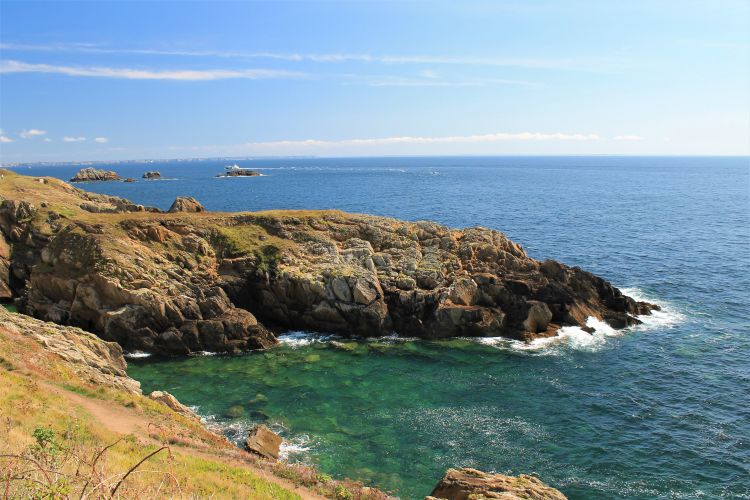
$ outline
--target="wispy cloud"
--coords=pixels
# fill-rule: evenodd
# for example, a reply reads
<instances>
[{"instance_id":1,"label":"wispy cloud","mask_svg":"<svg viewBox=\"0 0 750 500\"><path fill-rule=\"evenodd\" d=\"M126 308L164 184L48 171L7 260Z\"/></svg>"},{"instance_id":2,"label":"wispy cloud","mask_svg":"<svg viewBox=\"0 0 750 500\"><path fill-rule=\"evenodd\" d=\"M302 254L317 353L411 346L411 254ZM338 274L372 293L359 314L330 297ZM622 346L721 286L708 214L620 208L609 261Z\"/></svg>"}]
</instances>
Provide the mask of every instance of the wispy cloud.
<instances>
[{"instance_id":1,"label":"wispy cloud","mask_svg":"<svg viewBox=\"0 0 750 500\"><path fill-rule=\"evenodd\" d=\"M86 137L78 136L80 137L77 137L67 136L63 138L63 142L71 143L74 142L82 142L86 141Z\"/></svg>"},{"instance_id":2,"label":"wispy cloud","mask_svg":"<svg viewBox=\"0 0 750 500\"><path fill-rule=\"evenodd\" d=\"M541 85L532 81L493 78L472 78L450 79L443 79L434 72L431 77L421 74L417 77L404 77L383 75L377 76L369 76L347 75L343 77L345 84L362 84L374 87L477 87L503 85L533 87Z\"/></svg>"},{"instance_id":3,"label":"wispy cloud","mask_svg":"<svg viewBox=\"0 0 750 500\"><path fill-rule=\"evenodd\" d=\"M643 137L636 135L619 135L614 137L614 140L621 141L640 141L644 139Z\"/></svg>"},{"instance_id":4,"label":"wispy cloud","mask_svg":"<svg viewBox=\"0 0 750 500\"><path fill-rule=\"evenodd\" d=\"M0 73L42 73L61 74L69 76L128 79L139 80L206 81L228 79L250 79L254 80L263 79L294 78L301 78L305 76L303 73L283 70L257 69L226 70L222 69L210 70L147 70L127 68L65 66L42 64L35 64L12 60L0 62Z\"/></svg>"},{"instance_id":5,"label":"wispy cloud","mask_svg":"<svg viewBox=\"0 0 750 500\"><path fill-rule=\"evenodd\" d=\"M281 52L271 51L205 50L147 48L116 48L83 43L67 44L62 43L43 45L2 43L0 49L15 51L71 52L105 54L130 54L141 55L244 59L266 59L296 62L333 63L356 62L362 63L399 64L454 65L505 67L518 67L542 69L595 71L599 72L608 59L601 57L572 57L550 58L524 57L422 55L417 54L397 55L337 52L325 53Z\"/></svg>"},{"instance_id":6,"label":"wispy cloud","mask_svg":"<svg viewBox=\"0 0 750 500\"><path fill-rule=\"evenodd\" d=\"M423 144L433 144L480 143L518 141L595 141L601 138L598 134L522 132L520 133L498 133L475 135L428 137L430 136L402 136L378 138L352 139L339 140L335 141L310 139L304 140L290 140L246 143L246 146L257 147L301 146L320 147L363 145Z\"/></svg>"},{"instance_id":7,"label":"wispy cloud","mask_svg":"<svg viewBox=\"0 0 750 500\"><path fill-rule=\"evenodd\" d=\"M11 138L0 134L0 143L8 143L13 142L15 141Z\"/></svg>"},{"instance_id":8,"label":"wispy cloud","mask_svg":"<svg viewBox=\"0 0 750 500\"><path fill-rule=\"evenodd\" d=\"M96 137L94 140L94 142L101 144L107 143L108 142L108 138L104 137Z\"/></svg>"},{"instance_id":9,"label":"wispy cloud","mask_svg":"<svg viewBox=\"0 0 750 500\"><path fill-rule=\"evenodd\" d=\"M46 134L46 131L38 129L28 129L30 130L25 130L23 131L19 134L22 138L27 139L34 138L32 137L42 136Z\"/></svg>"}]
</instances>

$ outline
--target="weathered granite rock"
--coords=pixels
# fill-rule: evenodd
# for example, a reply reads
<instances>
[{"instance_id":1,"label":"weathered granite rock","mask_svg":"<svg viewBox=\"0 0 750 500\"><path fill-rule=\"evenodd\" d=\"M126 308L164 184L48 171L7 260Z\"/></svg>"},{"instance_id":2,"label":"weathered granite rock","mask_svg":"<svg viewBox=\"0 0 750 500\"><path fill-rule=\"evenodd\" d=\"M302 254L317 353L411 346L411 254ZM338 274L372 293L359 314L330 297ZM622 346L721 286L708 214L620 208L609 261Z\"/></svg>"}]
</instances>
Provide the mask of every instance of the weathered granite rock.
<instances>
[{"instance_id":1,"label":"weathered granite rock","mask_svg":"<svg viewBox=\"0 0 750 500\"><path fill-rule=\"evenodd\" d=\"M449 469L427 499L468 500L500 499L515 500L565 500L567 497L557 490L542 483L538 478L523 474L515 477L498 474L490 474L468 468Z\"/></svg>"},{"instance_id":2,"label":"weathered granite rock","mask_svg":"<svg viewBox=\"0 0 750 500\"><path fill-rule=\"evenodd\" d=\"M191 197L177 197L171 206L168 212L172 213L177 212L183 212L196 213L203 212L205 209L195 198Z\"/></svg>"},{"instance_id":3,"label":"weathered granite rock","mask_svg":"<svg viewBox=\"0 0 750 500\"><path fill-rule=\"evenodd\" d=\"M70 182L79 182L104 181L123 180L115 171L107 171L90 167L79 170L74 177L70 179Z\"/></svg>"},{"instance_id":4,"label":"weathered granite rock","mask_svg":"<svg viewBox=\"0 0 750 500\"><path fill-rule=\"evenodd\" d=\"M162 178L160 172L156 171L148 171L143 174L142 178L150 180L158 179Z\"/></svg>"},{"instance_id":5,"label":"weathered granite rock","mask_svg":"<svg viewBox=\"0 0 750 500\"><path fill-rule=\"evenodd\" d=\"M199 417L189 408L181 403L171 394L165 391L153 391L149 396L150 399L157 401L165 405L177 413L189 418L198 419Z\"/></svg>"},{"instance_id":6,"label":"weathered granite rock","mask_svg":"<svg viewBox=\"0 0 750 500\"><path fill-rule=\"evenodd\" d=\"M260 424L253 427L249 432L245 444L247 450L258 454L264 457L274 459L279 459L280 446L283 439L264 425Z\"/></svg>"},{"instance_id":7,"label":"weathered granite rock","mask_svg":"<svg viewBox=\"0 0 750 500\"><path fill-rule=\"evenodd\" d=\"M129 349L180 355L202 350L228 352L269 347L277 340L256 318L278 327L374 336L395 333L426 338L461 336L501 336L526 340L555 334L564 325L584 326L591 315L619 328L640 322L635 316L647 314L657 306L632 300L599 276L552 261L539 262L527 256L522 248L497 231L481 228L457 230L427 222L410 223L392 219L331 211L242 214L144 213L152 210L81 191L52 178L47 185L27 182L30 178L7 172L0 189L0 231L11 249L6 283L0 251L0 280L7 285L22 310L39 318L82 327ZM63 207L70 214L64 216L49 207ZM179 203L177 209L193 207L188 201Z\"/></svg>"},{"instance_id":8,"label":"weathered granite rock","mask_svg":"<svg viewBox=\"0 0 750 500\"><path fill-rule=\"evenodd\" d=\"M74 327L68 327L42 321L20 314L10 313L0 306L0 334L19 334L32 338L46 349L66 361L79 377L93 384L113 387L140 394L140 383L130 378L126 372L126 365L121 347L116 343L103 341L94 335Z\"/></svg>"}]
</instances>

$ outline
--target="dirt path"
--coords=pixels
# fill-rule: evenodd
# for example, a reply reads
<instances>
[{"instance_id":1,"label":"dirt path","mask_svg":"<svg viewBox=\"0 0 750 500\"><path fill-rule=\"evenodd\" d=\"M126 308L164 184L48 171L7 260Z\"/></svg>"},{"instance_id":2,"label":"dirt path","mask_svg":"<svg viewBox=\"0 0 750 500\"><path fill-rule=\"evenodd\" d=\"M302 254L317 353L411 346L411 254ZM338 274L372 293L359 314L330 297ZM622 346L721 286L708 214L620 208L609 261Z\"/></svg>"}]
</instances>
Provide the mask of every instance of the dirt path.
<instances>
[{"instance_id":1,"label":"dirt path","mask_svg":"<svg viewBox=\"0 0 750 500\"><path fill-rule=\"evenodd\" d=\"M132 434L153 441L158 444L149 434L149 427L152 422L144 416L134 411L112 402L88 397L50 384L43 384L51 391L68 400L71 404L81 407L95 419L103 427L114 433L123 435ZM198 456L205 459L221 461L232 466L250 469L258 476L265 480L297 494L304 500L324 500L324 497L311 492L256 466L251 463L210 451L196 448L182 447L178 450L182 453Z\"/></svg>"}]
</instances>

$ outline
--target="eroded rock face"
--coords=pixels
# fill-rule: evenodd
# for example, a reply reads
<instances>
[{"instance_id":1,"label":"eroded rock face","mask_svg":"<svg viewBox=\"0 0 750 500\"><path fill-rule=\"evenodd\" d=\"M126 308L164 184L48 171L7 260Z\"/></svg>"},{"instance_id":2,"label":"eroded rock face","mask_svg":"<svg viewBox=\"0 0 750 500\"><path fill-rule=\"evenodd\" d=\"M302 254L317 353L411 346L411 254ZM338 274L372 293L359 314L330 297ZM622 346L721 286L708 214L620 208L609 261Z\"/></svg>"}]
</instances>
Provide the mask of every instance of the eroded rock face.
<instances>
[{"instance_id":1,"label":"eroded rock face","mask_svg":"<svg viewBox=\"0 0 750 500\"><path fill-rule=\"evenodd\" d=\"M90 167L79 170L74 177L70 179L70 182L79 182L102 181L124 180L115 171L107 171Z\"/></svg>"},{"instance_id":2,"label":"eroded rock face","mask_svg":"<svg viewBox=\"0 0 750 500\"><path fill-rule=\"evenodd\" d=\"M205 209L195 198L191 197L177 197L171 206L168 212L172 213L177 212L185 212L194 213L203 212Z\"/></svg>"},{"instance_id":3,"label":"eroded rock face","mask_svg":"<svg viewBox=\"0 0 750 500\"><path fill-rule=\"evenodd\" d=\"M564 500L568 498L558 490L544 484L538 478L523 474L515 477L498 474L491 474L468 468L449 469L427 499L466 500L498 499L517 500Z\"/></svg>"},{"instance_id":4,"label":"eroded rock face","mask_svg":"<svg viewBox=\"0 0 750 500\"><path fill-rule=\"evenodd\" d=\"M0 306L0 334L18 334L30 337L64 360L79 377L93 384L113 387L140 394L140 383L130 378L126 372L126 365L121 347L113 342L106 342L89 333L78 328L62 326L38 320L24 315L10 313Z\"/></svg>"},{"instance_id":5,"label":"eroded rock face","mask_svg":"<svg viewBox=\"0 0 750 500\"><path fill-rule=\"evenodd\" d=\"M130 201L89 194L52 179L40 194L23 185L23 200L6 199L0 203L0 229L11 254L0 249L0 278L25 312L56 323L76 325L132 350L177 354L205 351L231 352L269 347L277 340L256 318L278 327L374 336L395 333L416 337L495 336L524 339L553 335L564 325L584 326L590 315L617 327L638 323L637 315L648 314L655 306L628 298L606 281L587 272L552 261L539 262L528 257L522 248L497 231L481 228L456 230L428 222L409 223L392 219L331 211L243 214L143 213L151 210L128 210ZM54 196L56 206L67 204L87 216L61 215L42 202ZM9 187L21 183L23 177L13 173L0 186L2 197L20 196ZM118 206L127 210L108 213L105 206ZM95 211L82 208L87 202L101 208ZM8 267L7 283L2 271Z\"/></svg>"}]
</instances>

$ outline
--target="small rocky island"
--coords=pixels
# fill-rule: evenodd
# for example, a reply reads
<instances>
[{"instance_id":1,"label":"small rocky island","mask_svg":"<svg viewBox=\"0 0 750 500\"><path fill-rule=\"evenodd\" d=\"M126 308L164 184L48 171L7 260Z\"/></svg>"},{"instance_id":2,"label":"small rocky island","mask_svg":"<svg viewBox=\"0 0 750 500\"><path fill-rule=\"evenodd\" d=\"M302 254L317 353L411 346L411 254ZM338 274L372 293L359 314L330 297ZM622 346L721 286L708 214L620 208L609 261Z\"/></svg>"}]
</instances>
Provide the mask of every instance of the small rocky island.
<instances>
[{"instance_id":1,"label":"small rocky island","mask_svg":"<svg viewBox=\"0 0 750 500\"><path fill-rule=\"evenodd\" d=\"M74 177L70 179L70 182L81 182L104 181L120 181L125 180L114 171L107 171L100 169L96 169L92 167L84 168L78 171Z\"/></svg>"},{"instance_id":2,"label":"small rocky island","mask_svg":"<svg viewBox=\"0 0 750 500\"><path fill-rule=\"evenodd\" d=\"M217 175L216 177L221 177L219 178L228 177L249 177L260 176L262 175L258 172L250 169L242 168L237 165L234 165L225 167L225 172Z\"/></svg>"},{"instance_id":3,"label":"small rocky island","mask_svg":"<svg viewBox=\"0 0 750 500\"><path fill-rule=\"evenodd\" d=\"M161 175L160 172L156 171L148 171L143 174L142 178L148 180L152 180L161 179Z\"/></svg>"}]
</instances>

